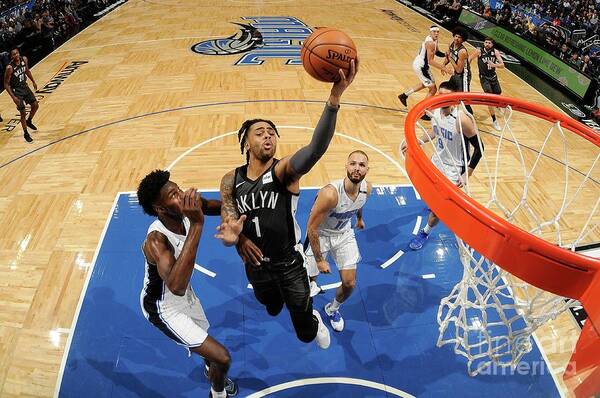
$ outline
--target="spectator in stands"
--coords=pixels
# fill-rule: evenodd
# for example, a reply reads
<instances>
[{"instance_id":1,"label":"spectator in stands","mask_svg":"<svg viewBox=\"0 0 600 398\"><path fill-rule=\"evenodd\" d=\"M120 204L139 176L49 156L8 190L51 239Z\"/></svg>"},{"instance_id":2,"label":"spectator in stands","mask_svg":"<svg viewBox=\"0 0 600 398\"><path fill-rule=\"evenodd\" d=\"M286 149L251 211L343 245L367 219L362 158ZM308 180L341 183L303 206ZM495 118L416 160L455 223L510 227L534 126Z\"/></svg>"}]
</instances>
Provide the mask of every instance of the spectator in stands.
<instances>
[{"instance_id":1,"label":"spectator in stands","mask_svg":"<svg viewBox=\"0 0 600 398\"><path fill-rule=\"evenodd\" d=\"M568 58L568 48L566 44L562 44L561 48L557 52L555 55L560 59L563 60L567 60Z\"/></svg>"},{"instance_id":2,"label":"spectator in stands","mask_svg":"<svg viewBox=\"0 0 600 398\"><path fill-rule=\"evenodd\" d=\"M488 19L492 18L492 14L491 7L488 5L486 5L483 13L483 17Z\"/></svg>"},{"instance_id":3,"label":"spectator in stands","mask_svg":"<svg viewBox=\"0 0 600 398\"><path fill-rule=\"evenodd\" d=\"M579 69L582 63L578 53L576 51L571 54L569 61L569 62L578 69Z\"/></svg>"},{"instance_id":4,"label":"spectator in stands","mask_svg":"<svg viewBox=\"0 0 600 398\"><path fill-rule=\"evenodd\" d=\"M42 13L40 20L41 20L41 32L43 44L47 52L51 52L54 48L54 41L53 37L55 25L54 18L50 15L50 11L46 8Z\"/></svg>"},{"instance_id":5,"label":"spectator in stands","mask_svg":"<svg viewBox=\"0 0 600 398\"><path fill-rule=\"evenodd\" d=\"M451 5L448 10L448 14L446 19L444 19L448 22L455 23L457 22L459 17L462 10L461 0L453 0L452 4Z\"/></svg>"},{"instance_id":6,"label":"spectator in stands","mask_svg":"<svg viewBox=\"0 0 600 398\"><path fill-rule=\"evenodd\" d=\"M585 55L584 55L580 68L583 73L590 74L592 73L592 69L593 65L589 55L587 54Z\"/></svg>"}]
</instances>

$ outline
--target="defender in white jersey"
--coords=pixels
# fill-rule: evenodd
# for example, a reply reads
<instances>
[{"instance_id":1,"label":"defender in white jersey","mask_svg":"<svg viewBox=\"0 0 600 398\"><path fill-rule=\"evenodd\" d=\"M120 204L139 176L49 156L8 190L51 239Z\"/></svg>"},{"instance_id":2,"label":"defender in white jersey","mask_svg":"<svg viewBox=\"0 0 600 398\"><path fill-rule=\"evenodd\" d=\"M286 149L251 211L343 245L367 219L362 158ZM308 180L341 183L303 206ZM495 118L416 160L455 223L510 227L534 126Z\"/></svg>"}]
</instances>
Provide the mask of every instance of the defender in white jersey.
<instances>
[{"instance_id":1,"label":"defender in white jersey","mask_svg":"<svg viewBox=\"0 0 600 398\"><path fill-rule=\"evenodd\" d=\"M365 225L362 215L362 209L372 189L371 184L364 180L368 171L368 156L363 151L357 150L349 154L346 166L346 178L332 182L321 189L318 194L309 217L307 229L307 239L305 243L306 265L311 284L311 296L320 290L315 283L319 272L330 273L330 268L326 259L330 253L338 269L342 283L336 291L336 295L332 302L327 304L324 309L334 330L340 332L344 327L344 321L339 312L340 305L352 294L356 281L356 267L361 258L351 222L352 218L356 216L358 229L363 229Z\"/></svg>"},{"instance_id":2,"label":"defender in white jersey","mask_svg":"<svg viewBox=\"0 0 600 398\"><path fill-rule=\"evenodd\" d=\"M443 75L452 73L452 69L443 65L435 60L435 56L441 57L445 57L445 53L441 52L438 47L439 27L434 25L430 27L430 33L421 44L420 50L413 62L413 70L420 80L419 84L399 95L398 98L404 106L407 106L407 99L411 94L419 91L427 87L428 91L426 98L435 95L436 89L435 81L430 69L430 65L440 70Z\"/></svg>"},{"instance_id":3,"label":"defender in white jersey","mask_svg":"<svg viewBox=\"0 0 600 398\"><path fill-rule=\"evenodd\" d=\"M144 284L140 297L140 302L145 318L172 340L204 358L205 362L205 372L211 383L209 397L222 398L237 395L238 388L226 375L231 363L230 354L224 346L208 335L209 324L201 304L191 286L190 281L194 268L196 254L204 222L204 214L220 216L221 202L217 200L203 200L194 188L184 192L174 183L169 180L170 172L157 170L144 177L138 188L138 200L145 213L158 218L150 226L142 248L145 259L145 275ZM241 229L243 221L230 227Z\"/></svg>"},{"instance_id":4,"label":"defender in white jersey","mask_svg":"<svg viewBox=\"0 0 600 398\"><path fill-rule=\"evenodd\" d=\"M435 151L432 156L432 163L449 179L460 188L467 180L467 176L471 176L482 156L484 148L483 143L480 138L474 120L457 106L449 106L436 109L432 114L433 136L427 133L420 138L420 142L434 141ZM430 212L426 226L410 241L409 247L414 250L421 249L431 230L440 221L434 213ZM452 81L440 83L439 94L447 94L458 90ZM472 155L470 151L471 144L474 149ZM402 151L406 150L406 144L403 144ZM465 171L465 165L468 160L468 166Z\"/></svg>"}]
</instances>

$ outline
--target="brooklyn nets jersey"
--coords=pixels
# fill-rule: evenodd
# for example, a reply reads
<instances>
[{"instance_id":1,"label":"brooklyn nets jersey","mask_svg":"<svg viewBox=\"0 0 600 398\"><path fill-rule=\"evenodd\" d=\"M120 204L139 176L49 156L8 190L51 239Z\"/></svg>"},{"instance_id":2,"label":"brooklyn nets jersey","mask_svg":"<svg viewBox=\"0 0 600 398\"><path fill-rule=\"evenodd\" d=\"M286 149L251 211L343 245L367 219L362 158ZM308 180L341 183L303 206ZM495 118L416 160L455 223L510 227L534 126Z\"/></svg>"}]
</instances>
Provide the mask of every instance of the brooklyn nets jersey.
<instances>
[{"instance_id":1,"label":"brooklyn nets jersey","mask_svg":"<svg viewBox=\"0 0 600 398\"><path fill-rule=\"evenodd\" d=\"M481 54L478 58L478 64L479 74L480 78L485 78L489 80L496 80L497 76L496 69L488 66L487 62L496 63L498 60L495 53L495 49L493 47L489 52L484 48L481 49Z\"/></svg>"},{"instance_id":2,"label":"brooklyn nets jersey","mask_svg":"<svg viewBox=\"0 0 600 398\"><path fill-rule=\"evenodd\" d=\"M247 176L247 165L235 169L235 178L234 199L240 215L245 214L247 217L244 223L243 230L244 235L260 248L266 261L278 262L289 258L294 252L300 250L297 246L300 241L300 228L295 218L299 196L288 191L286 187L278 180L275 174L275 166L279 161L275 158L272 166L255 180L250 180Z\"/></svg>"},{"instance_id":3,"label":"brooklyn nets jersey","mask_svg":"<svg viewBox=\"0 0 600 398\"><path fill-rule=\"evenodd\" d=\"M454 47L454 43L451 43L449 49L450 54L449 54L452 61L455 66L458 62L459 57L458 55L461 50L464 49L467 51L464 45L462 43L460 47L456 48ZM455 74L461 75L465 75L469 77L470 77L471 72L470 71L470 65L468 61L468 53L465 59L463 71L460 74L456 73Z\"/></svg>"},{"instance_id":4,"label":"brooklyn nets jersey","mask_svg":"<svg viewBox=\"0 0 600 398\"><path fill-rule=\"evenodd\" d=\"M26 66L22 57L18 64L11 62L10 64L13 69L13 73L9 82L12 89L22 88L27 87L26 80L27 80L26 73Z\"/></svg>"},{"instance_id":5,"label":"brooklyn nets jersey","mask_svg":"<svg viewBox=\"0 0 600 398\"><path fill-rule=\"evenodd\" d=\"M347 231L351 230L351 220L364 205L367 199L367 181L363 180L361 183L358 196L354 201L348 197L344 187L344 179L334 181L329 184L336 189L338 196L338 201L336 206L329 213L319 226L318 229L319 236L329 236L338 234L342 234Z\"/></svg>"},{"instance_id":6,"label":"brooklyn nets jersey","mask_svg":"<svg viewBox=\"0 0 600 398\"><path fill-rule=\"evenodd\" d=\"M462 146L463 142L462 133L457 129L458 107L454 107L452 111L448 116L444 116L440 107L434 111L434 116L432 119L433 131L435 135L435 146L437 154L434 154L432 159L438 163L440 159L443 164L450 166L456 166L460 169L464 164L463 148Z\"/></svg>"}]
</instances>

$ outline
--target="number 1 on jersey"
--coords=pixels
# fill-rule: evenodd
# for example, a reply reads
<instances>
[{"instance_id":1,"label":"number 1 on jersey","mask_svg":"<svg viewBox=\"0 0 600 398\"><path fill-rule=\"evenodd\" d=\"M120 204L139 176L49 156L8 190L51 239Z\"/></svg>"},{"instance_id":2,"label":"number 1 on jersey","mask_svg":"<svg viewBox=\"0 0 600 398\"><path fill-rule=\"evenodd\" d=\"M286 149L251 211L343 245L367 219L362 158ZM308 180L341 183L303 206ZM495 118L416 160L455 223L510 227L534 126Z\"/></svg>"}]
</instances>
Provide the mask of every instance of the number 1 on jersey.
<instances>
[{"instance_id":1,"label":"number 1 on jersey","mask_svg":"<svg viewBox=\"0 0 600 398\"><path fill-rule=\"evenodd\" d=\"M255 225L256 231L256 235L257 237L261 237L261 234L260 229L258 215L251 220Z\"/></svg>"}]
</instances>

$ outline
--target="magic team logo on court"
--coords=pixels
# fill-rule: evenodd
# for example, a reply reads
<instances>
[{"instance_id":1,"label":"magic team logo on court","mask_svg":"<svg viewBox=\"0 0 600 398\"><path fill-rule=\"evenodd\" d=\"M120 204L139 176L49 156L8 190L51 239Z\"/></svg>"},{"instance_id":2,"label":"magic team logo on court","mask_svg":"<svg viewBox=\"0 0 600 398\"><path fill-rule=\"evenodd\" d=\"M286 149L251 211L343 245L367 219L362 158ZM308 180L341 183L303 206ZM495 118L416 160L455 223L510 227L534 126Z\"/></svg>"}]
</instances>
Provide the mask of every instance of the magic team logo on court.
<instances>
[{"instance_id":1,"label":"magic team logo on court","mask_svg":"<svg viewBox=\"0 0 600 398\"><path fill-rule=\"evenodd\" d=\"M313 31L303 22L295 17L277 16L255 17L241 17L247 23L233 23L241 27L240 31L235 34L225 38L212 39L195 44L191 49L196 53L204 55L228 55L243 54L241 58L236 61L235 65L262 65L267 58L283 59L287 65L301 65L300 53L302 43Z\"/></svg>"}]
</instances>

